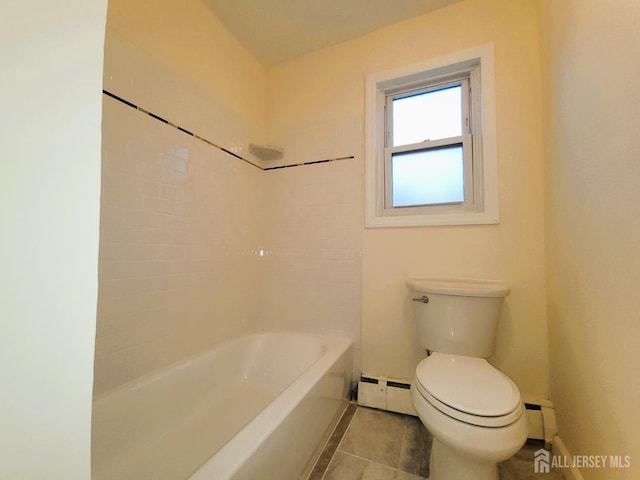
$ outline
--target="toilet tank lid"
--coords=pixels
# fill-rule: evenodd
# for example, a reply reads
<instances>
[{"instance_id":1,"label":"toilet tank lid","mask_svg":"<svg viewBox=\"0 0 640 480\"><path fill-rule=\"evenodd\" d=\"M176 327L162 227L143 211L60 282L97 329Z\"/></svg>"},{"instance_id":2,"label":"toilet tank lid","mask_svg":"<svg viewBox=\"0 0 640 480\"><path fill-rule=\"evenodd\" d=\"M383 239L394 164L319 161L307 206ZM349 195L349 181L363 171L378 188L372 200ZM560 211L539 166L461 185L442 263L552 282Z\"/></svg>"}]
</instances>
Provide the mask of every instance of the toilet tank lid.
<instances>
[{"instance_id":1,"label":"toilet tank lid","mask_svg":"<svg viewBox=\"0 0 640 480\"><path fill-rule=\"evenodd\" d=\"M504 282L500 281L466 278L441 278L419 277L410 277L407 281L407 287L416 292L460 296L485 297L504 297L508 295L510 291L510 287Z\"/></svg>"}]
</instances>

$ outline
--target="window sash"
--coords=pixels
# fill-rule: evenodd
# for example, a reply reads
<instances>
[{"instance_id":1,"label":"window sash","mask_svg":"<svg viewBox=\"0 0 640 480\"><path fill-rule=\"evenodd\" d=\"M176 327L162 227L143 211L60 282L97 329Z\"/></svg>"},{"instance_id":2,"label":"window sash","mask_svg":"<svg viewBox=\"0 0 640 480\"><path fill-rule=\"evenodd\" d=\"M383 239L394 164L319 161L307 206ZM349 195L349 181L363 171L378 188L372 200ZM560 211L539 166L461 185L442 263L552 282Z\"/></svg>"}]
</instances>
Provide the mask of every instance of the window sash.
<instances>
[{"instance_id":1,"label":"window sash","mask_svg":"<svg viewBox=\"0 0 640 480\"><path fill-rule=\"evenodd\" d=\"M473 149L473 138L471 134L466 134L460 136L389 148L385 148L384 175L385 181L383 215L406 215L409 211L418 214L436 209L447 210L454 208L470 209L474 202L474 187L472 153ZM409 206L393 206L392 156L397 153L420 152L462 145L463 151L463 174L464 202L443 203Z\"/></svg>"},{"instance_id":2,"label":"window sash","mask_svg":"<svg viewBox=\"0 0 640 480\"><path fill-rule=\"evenodd\" d=\"M384 161L384 199L382 207L383 216L417 214L455 209L471 210L474 204L473 149L473 130L471 118L470 80L471 72L465 71L434 79L427 83L423 82L403 85L393 89L389 89L385 91L383 119L385 131L385 135L383 151ZM462 145L463 149L464 193L464 202L445 203L410 206L393 206L392 156L398 153L427 151L455 145ZM393 120L393 100L438 91L460 85L462 98L461 125L462 135L454 137L425 141L406 145L392 146Z\"/></svg>"},{"instance_id":3,"label":"window sash","mask_svg":"<svg viewBox=\"0 0 640 480\"><path fill-rule=\"evenodd\" d=\"M393 129L393 101L396 100L418 95L425 94L458 86L460 86L462 96L461 103L462 107L461 116L461 130L462 134L467 134L472 133L470 87L470 82L471 72L458 73L452 77L441 78L425 84L424 82L418 85L406 85L401 88L386 91L385 106L385 116L384 120L385 126L385 147L392 147Z\"/></svg>"}]
</instances>

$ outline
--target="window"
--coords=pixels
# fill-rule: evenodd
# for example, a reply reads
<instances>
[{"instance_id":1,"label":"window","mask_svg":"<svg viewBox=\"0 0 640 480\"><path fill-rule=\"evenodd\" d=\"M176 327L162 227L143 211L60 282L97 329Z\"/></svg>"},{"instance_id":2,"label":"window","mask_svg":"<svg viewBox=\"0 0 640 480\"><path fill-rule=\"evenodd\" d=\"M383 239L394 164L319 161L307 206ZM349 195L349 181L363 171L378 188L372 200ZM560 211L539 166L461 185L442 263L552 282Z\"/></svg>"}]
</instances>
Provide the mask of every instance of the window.
<instances>
[{"instance_id":1,"label":"window","mask_svg":"<svg viewBox=\"0 0 640 480\"><path fill-rule=\"evenodd\" d=\"M367 76L367 158L366 163L367 185L367 226L405 226L498 223L493 78L493 48L489 45L425 63Z\"/></svg>"}]
</instances>

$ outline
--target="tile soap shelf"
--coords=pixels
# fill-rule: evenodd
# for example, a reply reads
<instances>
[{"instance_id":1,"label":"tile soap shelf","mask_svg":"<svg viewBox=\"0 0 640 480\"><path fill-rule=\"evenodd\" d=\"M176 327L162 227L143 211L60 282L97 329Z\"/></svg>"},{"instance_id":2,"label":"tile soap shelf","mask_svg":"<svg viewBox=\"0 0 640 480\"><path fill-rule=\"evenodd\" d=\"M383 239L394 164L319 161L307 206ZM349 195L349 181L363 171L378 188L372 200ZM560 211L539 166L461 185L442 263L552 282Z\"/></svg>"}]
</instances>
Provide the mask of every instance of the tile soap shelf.
<instances>
[{"instance_id":1,"label":"tile soap shelf","mask_svg":"<svg viewBox=\"0 0 640 480\"><path fill-rule=\"evenodd\" d=\"M250 153L254 155L260 159L264 161L275 160L281 159L284 152L283 148L269 145L261 145L250 143L249 148Z\"/></svg>"}]
</instances>

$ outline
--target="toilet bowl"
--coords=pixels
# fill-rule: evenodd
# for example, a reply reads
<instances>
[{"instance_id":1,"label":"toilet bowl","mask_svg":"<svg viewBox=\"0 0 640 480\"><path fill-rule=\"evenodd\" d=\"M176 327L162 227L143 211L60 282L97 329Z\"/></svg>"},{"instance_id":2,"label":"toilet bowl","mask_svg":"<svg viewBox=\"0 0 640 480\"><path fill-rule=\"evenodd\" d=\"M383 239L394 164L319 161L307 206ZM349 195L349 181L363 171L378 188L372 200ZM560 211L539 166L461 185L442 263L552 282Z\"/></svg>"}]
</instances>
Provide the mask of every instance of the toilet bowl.
<instances>
[{"instance_id":1,"label":"toilet bowl","mask_svg":"<svg viewBox=\"0 0 640 480\"><path fill-rule=\"evenodd\" d=\"M528 425L519 391L510 379L483 359L448 354L434 353L418 364L411 390L411 399L420 419L433 436L430 472L430 480L498 480L497 463L510 457L520 449L527 437Z\"/></svg>"},{"instance_id":2,"label":"toilet bowl","mask_svg":"<svg viewBox=\"0 0 640 480\"><path fill-rule=\"evenodd\" d=\"M430 465L430 480L498 480L498 463L509 458L521 448L528 436L528 422L520 392L512 380L485 360L494 353L499 314L504 298L511 291L504 283L472 279L410 278L407 283L414 296L418 337L418 342L430 354L417 365L411 389L411 399L420 419L433 436Z\"/></svg>"}]
</instances>

